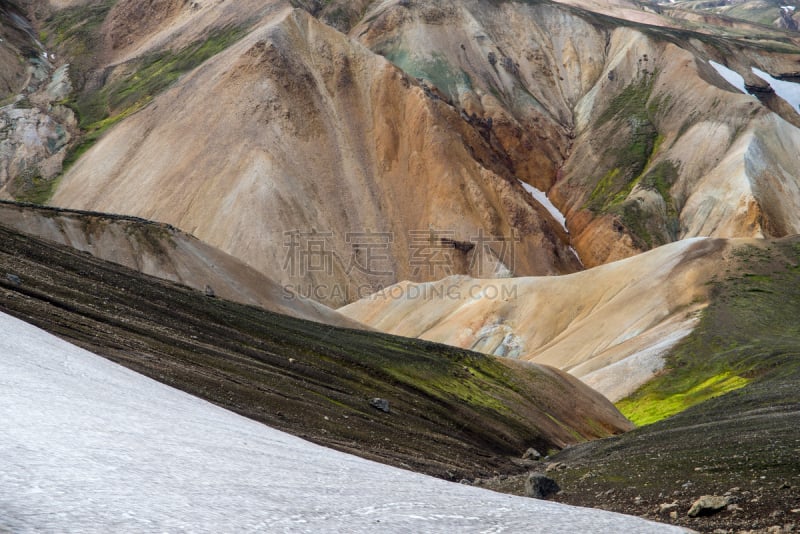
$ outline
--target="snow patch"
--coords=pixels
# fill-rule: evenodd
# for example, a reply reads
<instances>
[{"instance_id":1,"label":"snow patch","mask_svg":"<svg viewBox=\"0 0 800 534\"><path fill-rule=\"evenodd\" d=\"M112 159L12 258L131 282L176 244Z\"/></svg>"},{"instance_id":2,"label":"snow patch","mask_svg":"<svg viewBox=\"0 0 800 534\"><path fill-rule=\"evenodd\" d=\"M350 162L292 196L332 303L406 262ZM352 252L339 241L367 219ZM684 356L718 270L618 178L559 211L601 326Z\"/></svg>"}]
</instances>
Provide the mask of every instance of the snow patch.
<instances>
[{"instance_id":1,"label":"snow patch","mask_svg":"<svg viewBox=\"0 0 800 534\"><path fill-rule=\"evenodd\" d=\"M741 75L729 68L714 61L709 61L709 63L720 75L724 79L730 84L744 94L749 94L746 89L744 79Z\"/></svg>"},{"instance_id":2,"label":"snow patch","mask_svg":"<svg viewBox=\"0 0 800 534\"><path fill-rule=\"evenodd\" d=\"M556 207L552 203L545 193L537 188L526 183L521 180L519 181L523 188L533 196L535 200L545 207L557 222L561 225L565 232L569 233L566 224L566 219L563 213Z\"/></svg>"},{"instance_id":3,"label":"snow patch","mask_svg":"<svg viewBox=\"0 0 800 534\"><path fill-rule=\"evenodd\" d=\"M752 72L757 76L766 81L779 97L783 99L791 105L795 111L800 111L800 84L792 82L776 79L769 74L757 68L753 67Z\"/></svg>"},{"instance_id":4,"label":"snow patch","mask_svg":"<svg viewBox=\"0 0 800 534\"><path fill-rule=\"evenodd\" d=\"M0 313L0 419L4 436L0 443L0 531L26 532L379 532L639 532L684 532L678 528L624 515L511 496L423 476L326 449L270 428L142 376L78 348L32 326Z\"/></svg>"}]
</instances>

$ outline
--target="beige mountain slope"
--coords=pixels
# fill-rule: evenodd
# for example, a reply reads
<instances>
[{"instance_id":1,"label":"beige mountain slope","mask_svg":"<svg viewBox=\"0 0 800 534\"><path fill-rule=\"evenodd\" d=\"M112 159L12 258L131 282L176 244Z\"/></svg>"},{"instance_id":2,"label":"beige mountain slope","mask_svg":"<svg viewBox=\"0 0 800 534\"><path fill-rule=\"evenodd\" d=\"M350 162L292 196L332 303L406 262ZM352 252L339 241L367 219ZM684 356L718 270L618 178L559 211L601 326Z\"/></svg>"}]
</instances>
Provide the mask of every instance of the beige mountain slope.
<instances>
[{"instance_id":1,"label":"beige mountain slope","mask_svg":"<svg viewBox=\"0 0 800 534\"><path fill-rule=\"evenodd\" d=\"M573 374L614 401L621 399L647 381L663 367L662 356L676 343L691 332L707 302L708 280L723 271L736 241L696 238L664 246L637 256L567 276L480 280L464 277L452 277L429 284L402 283L340 309L344 315L380 330L408 337L417 337L491 354L554 366Z\"/></svg>"},{"instance_id":2,"label":"beige mountain slope","mask_svg":"<svg viewBox=\"0 0 800 534\"><path fill-rule=\"evenodd\" d=\"M597 265L679 239L697 236L782 236L800 231L796 217L799 158L797 151L784 148L797 143L800 114L786 106L749 69L754 66L778 75L796 73L798 58L796 38L770 29L768 36L750 35L756 46L721 27L705 28L713 37L681 28L704 29L642 10L633 4L570 2L570 7L541 3L468 1L455 3L421 0L408 9L402 2L378 2L350 34L411 74L432 80L457 105L480 120L493 120L493 134L514 163L517 177L548 192L557 206L566 214L573 244L587 267ZM710 66L709 59L727 65L742 75L782 117L770 112L753 97L738 92ZM629 19L611 18L582 8Z\"/></svg>"},{"instance_id":3,"label":"beige mountain slope","mask_svg":"<svg viewBox=\"0 0 800 534\"><path fill-rule=\"evenodd\" d=\"M600 265L674 240L696 236L733 237L779 236L798 232L798 195L797 112L772 94L761 101L736 91L708 62L728 64L764 95L767 85L750 72L753 65L777 75L796 71L797 46L779 31L745 40L720 28L705 34L670 27L660 16L632 3L598 5L476 0L455 3L430 0L352 3L348 21L363 10L363 16L347 37L283 2L137 2L121 0L90 12L82 3L54 13L45 26L53 33L65 32L64 53L72 52L85 80L75 85L86 141L74 151L76 162L56 186L51 205L128 214L172 224L231 254L277 282L330 305L341 305L400 280L427 281L458 273L476 276L564 274L582 267L568 248L574 246L585 266ZM545 190L566 215L569 234L519 185L518 180ZM343 3L305 2L327 21ZM77 44L96 44L92 68ZM78 39L84 26L97 29L93 39ZM506 239L519 236L512 258ZM628 20L607 16L615 9Z\"/></svg>"},{"instance_id":4,"label":"beige mountain slope","mask_svg":"<svg viewBox=\"0 0 800 534\"><path fill-rule=\"evenodd\" d=\"M209 289L218 297L263 308L278 313L333 325L354 328L363 326L314 301L288 294L277 284L236 259L174 228L141 220L94 213L75 212L5 203L0 203L0 225L37 237L72 247L101 259L123 265L148 275L172 281L203 291Z\"/></svg>"},{"instance_id":5,"label":"beige mountain slope","mask_svg":"<svg viewBox=\"0 0 800 534\"><path fill-rule=\"evenodd\" d=\"M343 304L401 279L435 280L448 272L437 267L481 275L502 273L513 267L517 274L553 274L577 270L580 264L568 250L562 230L543 207L532 200L514 177L508 161L454 109L386 61L300 10L287 9L184 78L145 109L120 123L80 159L62 179L51 201L53 205L133 215L172 224L237 257L278 282L304 288L334 288L313 295L324 303ZM319 231L326 251L320 270L303 263L308 237L299 236L296 249L288 232L306 233ZM517 236L514 265L502 266L502 242L471 252L470 239L481 234L498 238ZM449 265L439 266L421 261L449 243ZM373 257L356 256L357 239L378 239ZM333 293L349 283L353 293Z\"/></svg>"}]
</instances>

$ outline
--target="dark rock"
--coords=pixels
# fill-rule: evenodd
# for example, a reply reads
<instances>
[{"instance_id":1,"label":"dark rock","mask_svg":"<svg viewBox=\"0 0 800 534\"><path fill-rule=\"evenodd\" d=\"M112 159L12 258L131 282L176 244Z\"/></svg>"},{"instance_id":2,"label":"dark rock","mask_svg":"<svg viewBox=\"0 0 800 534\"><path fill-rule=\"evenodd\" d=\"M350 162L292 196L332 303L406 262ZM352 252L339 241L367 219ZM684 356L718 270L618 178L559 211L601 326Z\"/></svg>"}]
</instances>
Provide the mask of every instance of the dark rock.
<instances>
[{"instance_id":1,"label":"dark rock","mask_svg":"<svg viewBox=\"0 0 800 534\"><path fill-rule=\"evenodd\" d=\"M390 411L389 403L387 400L380 398L374 398L370 400L370 404L372 407L387 413L391 412Z\"/></svg>"},{"instance_id":2,"label":"dark rock","mask_svg":"<svg viewBox=\"0 0 800 534\"><path fill-rule=\"evenodd\" d=\"M492 66L496 65L497 62L497 58L495 53L493 52L489 52L488 55L488 61Z\"/></svg>"},{"instance_id":3,"label":"dark rock","mask_svg":"<svg viewBox=\"0 0 800 534\"><path fill-rule=\"evenodd\" d=\"M541 455L537 450L533 448L529 448L523 455L522 458L528 460L537 460L541 459Z\"/></svg>"},{"instance_id":4,"label":"dark rock","mask_svg":"<svg viewBox=\"0 0 800 534\"><path fill-rule=\"evenodd\" d=\"M695 501L688 512L688 517L699 517L712 515L726 508L730 501L730 497L705 495Z\"/></svg>"},{"instance_id":5,"label":"dark rock","mask_svg":"<svg viewBox=\"0 0 800 534\"><path fill-rule=\"evenodd\" d=\"M545 499L550 496L559 492L560 488L554 480L541 473L535 472L529 475L525 482L525 492L526 496L538 499Z\"/></svg>"},{"instance_id":6,"label":"dark rock","mask_svg":"<svg viewBox=\"0 0 800 534\"><path fill-rule=\"evenodd\" d=\"M20 286L21 284L21 279L16 275L8 273L7 275L6 273L6 278L12 285L16 286Z\"/></svg>"}]
</instances>

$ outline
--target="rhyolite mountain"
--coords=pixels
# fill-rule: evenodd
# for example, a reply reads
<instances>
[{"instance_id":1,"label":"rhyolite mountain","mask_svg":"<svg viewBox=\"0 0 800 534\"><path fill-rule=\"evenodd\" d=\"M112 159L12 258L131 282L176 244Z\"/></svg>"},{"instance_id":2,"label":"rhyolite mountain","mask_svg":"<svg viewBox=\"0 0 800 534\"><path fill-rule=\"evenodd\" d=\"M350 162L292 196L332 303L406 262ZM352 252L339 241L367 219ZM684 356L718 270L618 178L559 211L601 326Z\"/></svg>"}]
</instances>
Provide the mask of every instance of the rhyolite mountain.
<instances>
[{"instance_id":1,"label":"rhyolite mountain","mask_svg":"<svg viewBox=\"0 0 800 534\"><path fill-rule=\"evenodd\" d=\"M64 175L51 183L48 202L57 206L133 215L171 224L238 258L279 283L303 286L354 286L362 292L317 293L317 300L336 306L352 302L368 291L404 280L431 281L452 273L488 276L565 274L636 254L655 246L689 237L782 237L798 230L798 187L790 169L797 168L798 112L751 71L754 66L779 78L797 74L798 47L794 35L743 22L750 33L673 17L633 3L469 2L304 3L305 11L282 2L27 2L46 45L67 63L74 90L69 101L83 132L82 141L71 144ZM331 265L312 273L287 270L287 235L314 230L325 234ZM385 234L386 258L377 269L359 269L349 233ZM426 230L435 244L454 244L447 269L419 269L417 234ZM568 233L522 188L521 181L545 191L566 216ZM711 66L711 60L741 74L756 96L740 93ZM501 241L470 248L478 235L519 240L512 258Z\"/></svg>"},{"instance_id":2,"label":"rhyolite mountain","mask_svg":"<svg viewBox=\"0 0 800 534\"><path fill-rule=\"evenodd\" d=\"M256 312L228 309L227 298L305 319L365 329L342 334L330 347L325 326L260 315L258 321L279 325L278 345L293 337L292 354L306 344L339 354L383 354L374 367L390 373L397 360L433 353L427 365L471 383L455 366L436 367L436 357L471 358L425 342L381 337L373 329L436 341L504 358L509 380L535 369L510 360L523 359L559 367L598 389L642 427L618 439L574 446L560 455L565 500L647 515L673 495L682 507L702 493L733 492L741 507L706 520L660 517L701 529L770 527L790 520L797 487L791 457L796 455L796 296L800 215L800 90L800 42L792 3L749 1L725 6L702 2L421 0L357 1L18 0L0 2L4 24L0 31L0 198L52 205L51 211L13 204L2 207L9 243L46 238L139 271L200 289L187 304L227 328ZM222 329L162 361L164 337L156 324L126 330L91 290L54 297L59 282L26 296L11 296L3 307L31 305L24 317L86 344L92 339L72 326L90 320L116 324L94 350L245 412L270 395L258 384L234 381L235 400L187 372L185 357L195 351L209 356L198 376L229 377ZM441 475L515 464L508 459L449 461L439 448L435 461L410 466ZM621 421L592 434L592 418L573 413L569 423L582 437L550 440L555 448L627 428ZM493 400L448 385L446 407ZM505 413L513 447L487 445L505 455L525 441L518 419ZM50 270L39 258L27 267L48 283L75 277ZM248 414L300 434L311 428L302 415L288 421ZM119 347L140 348L149 335L159 342L139 363ZM365 441L371 454L391 463L398 457L381 452L382 429ZM403 384L429 395L421 366ZM140 315L163 286L144 284ZM487 411L471 436L485 443ZM496 488L519 493L521 481L512 477ZM431 435L425 425L417 442L402 447L423 447ZM298 376L282 365L271 376ZM176 326L173 339L194 340ZM545 417L528 421L540 431Z\"/></svg>"}]
</instances>

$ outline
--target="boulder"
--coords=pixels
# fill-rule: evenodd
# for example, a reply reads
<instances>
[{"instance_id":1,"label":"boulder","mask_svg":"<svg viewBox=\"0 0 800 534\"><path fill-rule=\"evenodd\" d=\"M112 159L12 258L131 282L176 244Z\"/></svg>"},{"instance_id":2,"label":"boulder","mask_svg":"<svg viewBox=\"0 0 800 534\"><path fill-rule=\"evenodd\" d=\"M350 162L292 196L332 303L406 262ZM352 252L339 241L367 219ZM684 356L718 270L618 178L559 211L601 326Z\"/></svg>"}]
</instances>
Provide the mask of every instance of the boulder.
<instances>
[{"instance_id":1,"label":"boulder","mask_svg":"<svg viewBox=\"0 0 800 534\"><path fill-rule=\"evenodd\" d=\"M378 398L374 398L370 400L370 404L372 407L387 413L390 411L389 403L386 399Z\"/></svg>"},{"instance_id":2,"label":"boulder","mask_svg":"<svg viewBox=\"0 0 800 534\"><path fill-rule=\"evenodd\" d=\"M705 495L695 501L688 512L688 517L696 517L712 515L726 508L731 501L729 497L725 496L717 496Z\"/></svg>"},{"instance_id":3,"label":"boulder","mask_svg":"<svg viewBox=\"0 0 800 534\"><path fill-rule=\"evenodd\" d=\"M530 448L526 450L527 451L523 454L522 458L526 460L535 460L535 461L540 459L542 455L535 449L534 448Z\"/></svg>"},{"instance_id":4,"label":"boulder","mask_svg":"<svg viewBox=\"0 0 800 534\"><path fill-rule=\"evenodd\" d=\"M550 496L559 492L560 488L554 480L541 473L535 472L529 475L525 482L525 492L526 496L538 499L545 499Z\"/></svg>"}]
</instances>

